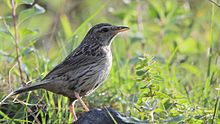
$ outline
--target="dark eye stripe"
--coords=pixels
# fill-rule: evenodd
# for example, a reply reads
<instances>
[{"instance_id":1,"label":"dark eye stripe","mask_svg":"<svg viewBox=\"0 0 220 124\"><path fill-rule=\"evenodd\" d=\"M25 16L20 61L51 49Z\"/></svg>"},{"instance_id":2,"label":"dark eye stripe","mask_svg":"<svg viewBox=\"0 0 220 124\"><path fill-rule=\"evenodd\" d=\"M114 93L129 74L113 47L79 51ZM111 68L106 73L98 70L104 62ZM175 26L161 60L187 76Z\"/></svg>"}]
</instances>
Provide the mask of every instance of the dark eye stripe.
<instances>
[{"instance_id":1,"label":"dark eye stripe","mask_svg":"<svg viewBox=\"0 0 220 124\"><path fill-rule=\"evenodd\" d=\"M100 31L104 32L108 32L110 30L108 28L104 28Z\"/></svg>"}]
</instances>

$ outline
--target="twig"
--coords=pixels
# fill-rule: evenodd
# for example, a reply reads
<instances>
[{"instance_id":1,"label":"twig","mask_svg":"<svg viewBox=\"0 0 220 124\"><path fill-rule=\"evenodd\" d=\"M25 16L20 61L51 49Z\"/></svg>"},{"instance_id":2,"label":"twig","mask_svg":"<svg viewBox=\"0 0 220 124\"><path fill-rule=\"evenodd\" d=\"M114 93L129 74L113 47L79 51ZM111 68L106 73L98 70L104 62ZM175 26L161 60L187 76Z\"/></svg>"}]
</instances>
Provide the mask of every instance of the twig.
<instances>
[{"instance_id":1,"label":"twig","mask_svg":"<svg viewBox=\"0 0 220 124\"><path fill-rule=\"evenodd\" d=\"M19 49L18 42L19 44L19 39L17 27L16 18L16 8L15 4L16 6L15 0L11 0L12 12L13 24L15 39L14 37L15 42L16 52L16 56L19 70L21 83L23 86L25 85L24 80L22 73L21 64L21 59L19 55L20 54Z\"/></svg>"},{"instance_id":2,"label":"twig","mask_svg":"<svg viewBox=\"0 0 220 124\"><path fill-rule=\"evenodd\" d=\"M111 118L114 123L114 124L118 124L114 117L112 115L108 110L106 107L104 107L107 112Z\"/></svg>"},{"instance_id":3,"label":"twig","mask_svg":"<svg viewBox=\"0 0 220 124\"><path fill-rule=\"evenodd\" d=\"M31 116L33 117L37 124L41 124L41 122L39 121L39 119L37 118L38 114L37 115L35 114L36 113L31 110L31 108L27 106L29 104L22 101L17 101L22 104L21 104L26 105L27 111L28 113L30 113ZM17 99L18 100L18 99ZM36 105L37 106L37 105ZM36 108L37 108L37 107Z\"/></svg>"},{"instance_id":4,"label":"twig","mask_svg":"<svg viewBox=\"0 0 220 124\"><path fill-rule=\"evenodd\" d=\"M38 110L35 111L37 112L33 112L31 108L27 106L33 106L31 107L35 106L37 108L39 104L38 105L39 101L37 104L30 104L26 102L22 101L21 102L18 98L17 100L17 96L13 101L15 103L16 103L15 100L19 102L17 103L19 103L26 106L28 114L29 112L30 114L34 119L36 122L36 124L41 124L41 123L38 118L37 118L39 114ZM37 113L37 114L34 113L38 112Z\"/></svg>"},{"instance_id":5,"label":"twig","mask_svg":"<svg viewBox=\"0 0 220 124\"><path fill-rule=\"evenodd\" d=\"M219 7L220 7L220 3L219 5L217 2L210 0L209 1Z\"/></svg>"},{"instance_id":6,"label":"twig","mask_svg":"<svg viewBox=\"0 0 220 124\"><path fill-rule=\"evenodd\" d=\"M14 92L12 92L8 94L4 99L0 101L0 106L3 104L5 103L3 102L14 94Z\"/></svg>"},{"instance_id":7,"label":"twig","mask_svg":"<svg viewBox=\"0 0 220 124\"><path fill-rule=\"evenodd\" d=\"M39 103L33 104L27 103L16 98L16 99L13 100L13 104L14 103L19 103L26 106L37 106L38 104ZM16 102L16 101L17 101L18 102Z\"/></svg>"},{"instance_id":8,"label":"twig","mask_svg":"<svg viewBox=\"0 0 220 124\"><path fill-rule=\"evenodd\" d=\"M28 107L27 106L27 110L34 119L35 120L37 124L41 124L41 123L33 111Z\"/></svg>"}]
</instances>

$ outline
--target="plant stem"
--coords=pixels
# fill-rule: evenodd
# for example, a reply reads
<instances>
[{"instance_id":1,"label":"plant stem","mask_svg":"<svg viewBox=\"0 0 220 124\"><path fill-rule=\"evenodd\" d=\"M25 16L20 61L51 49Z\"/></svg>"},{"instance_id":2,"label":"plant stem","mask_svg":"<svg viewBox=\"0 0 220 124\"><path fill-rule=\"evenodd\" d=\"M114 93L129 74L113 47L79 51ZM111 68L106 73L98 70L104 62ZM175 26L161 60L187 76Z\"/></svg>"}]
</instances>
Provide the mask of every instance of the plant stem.
<instances>
[{"instance_id":1,"label":"plant stem","mask_svg":"<svg viewBox=\"0 0 220 124\"><path fill-rule=\"evenodd\" d=\"M209 1L219 7L220 7L220 4L219 4L216 2L212 0L209 0Z\"/></svg>"},{"instance_id":2,"label":"plant stem","mask_svg":"<svg viewBox=\"0 0 220 124\"><path fill-rule=\"evenodd\" d=\"M211 124L214 124L215 117L218 110L219 105L218 104L219 104L219 97L217 96L216 103L215 103L215 108L214 108L213 117L212 118ZM219 91L218 91L219 92ZM219 93L218 94L219 94ZM217 116L218 116L218 115Z\"/></svg>"},{"instance_id":3,"label":"plant stem","mask_svg":"<svg viewBox=\"0 0 220 124\"><path fill-rule=\"evenodd\" d=\"M141 3L140 2L142 1L138 0L137 1L137 9L136 7L137 14L137 20L138 32L143 33L144 33L143 19L142 14L143 8ZM143 52L145 48L145 43L146 43L144 38L142 38L141 43L141 48Z\"/></svg>"},{"instance_id":4,"label":"plant stem","mask_svg":"<svg viewBox=\"0 0 220 124\"><path fill-rule=\"evenodd\" d=\"M207 102L207 100L210 88L210 85L213 80L213 73L211 69L212 65L213 53L213 32L214 28L215 12L215 6L216 5L212 4L211 17L211 22L210 37L209 45L208 54L208 59L207 72L206 79L207 77L206 82L204 88L205 97L204 106L206 106Z\"/></svg>"},{"instance_id":5,"label":"plant stem","mask_svg":"<svg viewBox=\"0 0 220 124\"><path fill-rule=\"evenodd\" d=\"M11 0L12 12L13 24L14 32L14 36L16 51L16 55L18 66L19 71L20 75L21 84L24 86L25 85L24 80L22 73L21 64L21 59L19 55L20 53L18 43L19 43L19 39L17 27L16 18L16 5L15 0Z\"/></svg>"}]
</instances>

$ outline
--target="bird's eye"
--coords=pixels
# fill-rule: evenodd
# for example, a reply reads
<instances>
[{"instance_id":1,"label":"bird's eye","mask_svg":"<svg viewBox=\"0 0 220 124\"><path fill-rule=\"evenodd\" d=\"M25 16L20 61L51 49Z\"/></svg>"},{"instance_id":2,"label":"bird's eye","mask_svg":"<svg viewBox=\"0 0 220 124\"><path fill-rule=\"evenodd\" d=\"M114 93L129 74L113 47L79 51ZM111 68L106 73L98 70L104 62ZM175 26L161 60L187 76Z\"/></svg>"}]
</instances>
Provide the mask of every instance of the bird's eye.
<instances>
[{"instance_id":1,"label":"bird's eye","mask_svg":"<svg viewBox=\"0 0 220 124\"><path fill-rule=\"evenodd\" d=\"M104 28L100 31L104 32L108 32L110 30L108 28Z\"/></svg>"}]
</instances>

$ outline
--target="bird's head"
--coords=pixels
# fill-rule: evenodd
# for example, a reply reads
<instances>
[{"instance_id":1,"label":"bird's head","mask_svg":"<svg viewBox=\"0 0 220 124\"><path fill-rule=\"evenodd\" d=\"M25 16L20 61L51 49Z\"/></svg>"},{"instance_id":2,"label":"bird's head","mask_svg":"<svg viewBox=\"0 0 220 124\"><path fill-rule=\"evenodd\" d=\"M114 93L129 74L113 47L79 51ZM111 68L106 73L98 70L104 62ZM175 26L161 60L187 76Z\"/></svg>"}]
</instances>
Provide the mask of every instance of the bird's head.
<instances>
[{"instance_id":1,"label":"bird's head","mask_svg":"<svg viewBox=\"0 0 220 124\"><path fill-rule=\"evenodd\" d=\"M109 24L105 23L101 23L99 24L98 24L91 28L87 34L84 40L84 42L89 43L89 42L92 43L97 43L102 46L109 46L111 43L112 38L117 34L120 32L126 31L130 29L129 28L125 26L116 26Z\"/></svg>"}]
</instances>

